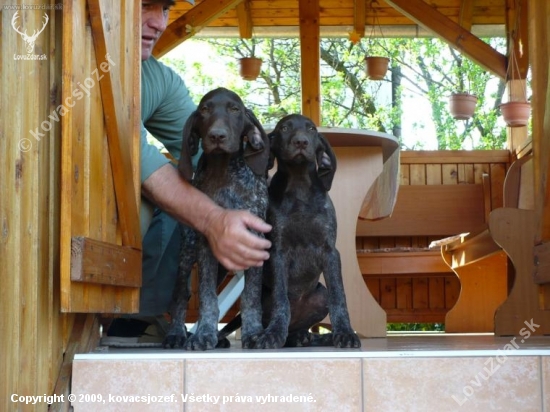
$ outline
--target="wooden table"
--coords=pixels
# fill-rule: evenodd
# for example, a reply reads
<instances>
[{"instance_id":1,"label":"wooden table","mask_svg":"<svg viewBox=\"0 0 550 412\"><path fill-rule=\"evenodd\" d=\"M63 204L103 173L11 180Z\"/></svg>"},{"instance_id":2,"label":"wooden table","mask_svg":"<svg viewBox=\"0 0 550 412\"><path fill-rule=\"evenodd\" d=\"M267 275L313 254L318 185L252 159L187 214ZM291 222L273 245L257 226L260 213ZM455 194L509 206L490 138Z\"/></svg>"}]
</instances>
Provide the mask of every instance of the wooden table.
<instances>
[{"instance_id":1,"label":"wooden table","mask_svg":"<svg viewBox=\"0 0 550 412\"><path fill-rule=\"evenodd\" d=\"M397 196L399 160L398 142L393 136L383 133L365 130L338 128L317 128L327 138L334 150L337 160L337 169L330 193L336 210L338 226L337 233L337 247L341 255L343 279L347 302L353 328L363 337L386 337L386 314L373 297L364 282L357 259L355 238L358 217L373 219L388 217L391 213Z\"/></svg>"}]
</instances>

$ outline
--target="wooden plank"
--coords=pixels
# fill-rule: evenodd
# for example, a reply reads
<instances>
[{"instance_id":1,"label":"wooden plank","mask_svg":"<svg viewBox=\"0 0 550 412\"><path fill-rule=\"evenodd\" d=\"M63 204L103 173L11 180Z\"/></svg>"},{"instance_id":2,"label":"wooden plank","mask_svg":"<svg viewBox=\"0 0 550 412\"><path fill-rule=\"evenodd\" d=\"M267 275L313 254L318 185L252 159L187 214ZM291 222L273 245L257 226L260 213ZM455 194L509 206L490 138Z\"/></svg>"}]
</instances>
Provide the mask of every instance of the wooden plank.
<instances>
[{"instance_id":1,"label":"wooden plank","mask_svg":"<svg viewBox=\"0 0 550 412\"><path fill-rule=\"evenodd\" d=\"M512 47L516 58L519 72L514 75L509 71L508 78L526 79L529 68L529 44L530 40L528 34L528 0L506 0L506 31L508 43L508 57L512 52ZM508 70L512 70L509 66ZM513 70L517 70L514 66Z\"/></svg>"},{"instance_id":2,"label":"wooden plank","mask_svg":"<svg viewBox=\"0 0 550 412\"><path fill-rule=\"evenodd\" d=\"M496 310L507 297L507 279L506 272L507 256L501 251L475 263L458 267L454 269L460 280L461 292L457 303L449 312L446 317L445 324L446 332L454 333L461 332L494 332L494 318Z\"/></svg>"},{"instance_id":3,"label":"wooden plank","mask_svg":"<svg viewBox=\"0 0 550 412\"><path fill-rule=\"evenodd\" d=\"M550 188L548 177L550 176L550 133L550 69L549 65L550 47L550 24L547 17L550 13L550 4L546 2L538 2L536 7L528 7L529 19L529 42L532 71L532 90L537 91L532 97L532 125L534 164L534 176L536 207L536 240L538 244L550 240Z\"/></svg>"},{"instance_id":4,"label":"wooden plank","mask_svg":"<svg viewBox=\"0 0 550 412\"><path fill-rule=\"evenodd\" d=\"M426 185L440 185L443 183L442 180L442 165L440 164L426 164Z\"/></svg>"},{"instance_id":5,"label":"wooden plank","mask_svg":"<svg viewBox=\"0 0 550 412\"><path fill-rule=\"evenodd\" d=\"M320 13L319 0L303 0L299 2L300 22L300 35L301 69L302 101L302 114L308 117L317 125L321 125L321 117L320 108L321 104L320 75L320 40L319 15Z\"/></svg>"},{"instance_id":6,"label":"wooden plank","mask_svg":"<svg viewBox=\"0 0 550 412\"><path fill-rule=\"evenodd\" d=\"M380 283L379 279L364 279L367 286L373 298L379 303L380 303Z\"/></svg>"},{"instance_id":7,"label":"wooden plank","mask_svg":"<svg viewBox=\"0 0 550 412\"><path fill-rule=\"evenodd\" d=\"M475 151L463 150L451 150L447 151L400 151L400 161L402 165L407 164L422 164L437 163L441 164L450 163L454 164L469 163L502 163L509 164L511 156L509 150L479 150Z\"/></svg>"},{"instance_id":8,"label":"wooden plank","mask_svg":"<svg viewBox=\"0 0 550 412\"><path fill-rule=\"evenodd\" d=\"M465 236L460 239L446 245L442 246L443 253L448 256L448 264L453 268L464 266L475 263L491 255L500 253L501 251L500 247L495 243L488 229Z\"/></svg>"},{"instance_id":9,"label":"wooden plank","mask_svg":"<svg viewBox=\"0 0 550 412\"><path fill-rule=\"evenodd\" d=\"M429 294L428 298L429 308L432 309L445 309L445 297L444 290L445 286L444 277L434 277L428 279L428 290Z\"/></svg>"},{"instance_id":10,"label":"wooden plank","mask_svg":"<svg viewBox=\"0 0 550 412\"><path fill-rule=\"evenodd\" d=\"M456 164L443 164L441 168L442 170L442 184L457 184L458 182L458 168Z\"/></svg>"},{"instance_id":11,"label":"wooden plank","mask_svg":"<svg viewBox=\"0 0 550 412\"><path fill-rule=\"evenodd\" d=\"M74 237L72 241L71 254L71 280L74 281L122 286L137 287L141 287L141 251L129 247L116 245L83 237Z\"/></svg>"},{"instance_id":12,"label":"wooden plank","mask_svg":"<svg viewBox=\"0 0 550 412\"><path fill-rule=\"evenodd\" d=\"M426 3L421 0L386 0L387 3L418 24L434 32L451 46L467 56L482 67L490 71L502 79L506 77L507 60L505 56L495 50L490 46Z\"/></svg>"},{"instance_id":13,"label":"wooden plank","mask_svg":"<svg viewBox=\"0 0 550 412\"><path fill-rule=\"evenodd\" d=\"M433 186L425 185L423 186L401 186L394 212L390 218L377 221L370 221L358 220L356 236L421 236L447 236L476 230L484 224L484 197L482 185L439 185Z\"/></svg>"},{"instance_id":14,"label":"wooden plank","mask_svg":"<svg viewBox=\"0 0 550 412\"><path fill-rule=\"evenodd\" d=\"M445 307L449 309L453 307L456 303L460 294L461 286L458 278L455 274L454 278L449 276L445 278Z\"/></svg>"},{"instance_id":15,"label":"wooden plank","mask_svg":"<svg viewBox=\"0 0 550 412\"><path fill-rule=\"evenodd\" d=\"M60 259L61 283L61 310L66 312L131 313L138 311L139 287L120 287L71 281L71 240L73 236L84 236L114 244L122 243L122 235L113 185L112 172L105 134L103 108L98 77L105 74L107 67L103 66L97 67L94 52L90 25L84 24L87 17L86 0L78 0L63 9L63 68L62 101L68 101L75 104L63 118L62 149ZM131 1L116 3L104 1L102 7L112 8L104 13L110 17L110 31L105 33L111 56L116 56L116 64L109 67L109 72L121 90L121 95L117 95L117 101L124 114L117 119L123 126L128 152L134 159L139 159L139 98L140 77L139 72L139 38L135 28L139 26L139 6ZM137 161L131 167L127 190L133 193L134 204L139 198L139 165ZM74 91L81 91L80 84L90 86L88 92L82 92L80 96ZM102 162L98 168L96 162ZM127 39L122 44L121 38Z\"/></svg>"},{"instance_id":16,"label":"wooden plank","mask_svg":"<svg viewBox=\"0 0 550 412\"><path fill-rule=\"evenodd\" d=\"M502 247L514 265L515 273L515 280L507 300L498 309L495 316L495 334L500 336L507 335L517 336L521 329L525 326L524 321L536 319L535 323L541 326L531 333L537 335L550 334L550 311L544 309L541 305L540 299L541 295L541 289L548 286L537 285L533 281L534 262L533 255L535 235L535 215L534 211L509 208L500 208L491 213L489 224L494 240Z\"/></svg>"},{"instance_id":17,"label":"wooden plank","mask_svg":"<svg viewBox=\"0 0 550 412\"><path fill-rule=\"evenodd\" d=\"M534 253L534 265L533 278L535 283L539 284L550 283L550 243L544 243L535 246Z\"/></svg>"},{"instance_id":18,"label":"wooden plank","mask_svg":"<svg viewBox=\"0 0 550 412\"><path fill-rule=\"evenodd\" d=\"M396 308L396 300L395 279L380 279L380 303L381 307L385 309L390 307L391 309Z\"/></svg>"},{"instance_id":19,"label":"wooden plank","mask_svg":"<svg viewBox=\"0 0 550 412\"><path fill-rule=\"evenodd\" d=\"M160 58L181 43L199 32L211 22L228 11L234 8L244 0L227 0L223 1L217 0L204 0L199 2L187 12L179 17L178 19L169 25L160 38L154 48L153 54L156 58Z\"/></svg>"},{"instance_id":20,"label":"wooden plank","mask_svg":"<svg viewBox=\"0 0 550 412\"><path fill-rule=\"evenodd\" d=\"M424 164L412 164L410 167L410 185L426 185L426 165Z\"/></svg>"},{"instance_id":21,"label":"wooden plank","mask_svg":"<svg viewBox=\"0 0 550 412\"><path fill-rule=\"evenodd\" d=\"M396 308L401 309L413 309L412 296L412 278L410 277L408 278L396 278Z\"/></svg>"},{"instance_id":22,"label":"wooden plank","mask_svg":"<svg viewBox=\"0 0 550 412\"><path fill-rule=\"evenodd\" d=\"M394 275L416 273L443 273L450 272L450 270L441 257L439 250L434 251L418 252L393 252L361 253L357 255L360 269L363 275L374 275L389 274Z\"/></svg>"},{"instance_id":23,"label":"wooden plank","mask_svg":"<svg viewBox=\"0 0 550 412\"><path fill-rule=\"evenodd\" d=\"M127 130L123 129L121 121L123 108L122 104L123 98L120 84L113 81L111 69L102 76L99 81L105 118L113 178L122 235L122 244L141 250L141 237L137 202L136 197L131 154L131 147L128 143ZM100 0L88 0L90 18L94 40L94 46L97 61L110 67L114 63L108 60L109 49L107 44L106 33L111 31L110 23L103 18L110 15L104 11Z\"/></svg>"},{"instance_id":24,"label":"wooden plank","mask_svg":"<svg viewBox=\"0 0 550 412\"><path fill-rule=\"evenodd\" d=\"M413 292L413 308L418 309L425 309L429 307L428 302L428 278L422 277L415 277L412 282Z\"/></svg>"}]
</instances>

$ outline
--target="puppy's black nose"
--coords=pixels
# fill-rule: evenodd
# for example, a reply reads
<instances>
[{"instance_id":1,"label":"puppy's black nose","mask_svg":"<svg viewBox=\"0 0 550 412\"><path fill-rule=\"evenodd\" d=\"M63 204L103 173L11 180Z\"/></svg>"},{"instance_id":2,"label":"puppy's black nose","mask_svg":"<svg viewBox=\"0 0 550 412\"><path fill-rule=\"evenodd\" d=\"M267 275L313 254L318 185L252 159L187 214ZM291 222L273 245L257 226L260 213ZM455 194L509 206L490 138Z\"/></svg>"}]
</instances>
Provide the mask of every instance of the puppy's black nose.
<instances>
[{"instance_id":1,"label":"puppy's black nose","mask_svg":"<svg viewBox=\"0 0 550 412\"><path fill-rule=\"evenodd\" d=\"M223 129L214 129L209 132L208 137L212 142L216 143L220 143L224 141L227 137L227 131Z\"/></svg>"},{"instance_id":2,"label":"puppy's black nose","mask_svg":"<svg viewBox=\"0 0 550 412\"><path fill-rule=\"evenodd\" d=\"M306 137L301 136L297 136L292 140L292 144L298 149L303 149L307 148L309 143Z\"/></svg>"}]
</instances>

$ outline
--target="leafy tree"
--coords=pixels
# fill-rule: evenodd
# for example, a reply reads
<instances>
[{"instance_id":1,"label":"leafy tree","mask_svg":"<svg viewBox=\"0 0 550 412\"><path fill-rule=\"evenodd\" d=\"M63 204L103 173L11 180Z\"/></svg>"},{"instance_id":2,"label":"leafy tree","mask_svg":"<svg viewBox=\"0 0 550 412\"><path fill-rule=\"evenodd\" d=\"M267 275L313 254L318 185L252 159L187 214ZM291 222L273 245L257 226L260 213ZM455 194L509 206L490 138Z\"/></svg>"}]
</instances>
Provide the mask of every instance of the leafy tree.
<instances>
[{"instance_id":1,"label":"leafy tree","mask_svg":"<svg viewBox=\"0 0 550 412\"><path fill-rule=\"evenodd\" d=\"M466 148L491 149L504 147L506 136L504 124L499 121L498 107L504 92L504 83L500 81L438 39L366 39L354 45L347 39L322 39L320 49L321 63L322 125L370 129L388 132L403 140L413 133L422 135L422 125L430 121L435 129L439 149L457 149ZM300 87L300 54L299 39L254 39L250 40L232 39L192 39L206 49L214 50L227 71L234 75L223 84L242 95L265 125L274 125L284 114L301 112ZM209 75L205 69L211 62L206 60L190 66L182 59L164 58L166 62L182 73L197 101L208 90L219 85L219 75ZM474 117L467 121L455 121L448 112L448 97L453 91L466 90L478 96L478 105ZM390 72L385 81L369 81L364 74L364 57L373 49L382 50L391 60ZM421 115L412 129L402 130L403 102L405 98L426 99L432 112ZM245 82L238 78L238 58L253 55L264 60L260 77L255 82ZM503 49L505 45L504 39L488 39L492 46ZM420 136L410 148L422 148L424 139Z\"/></svg>"}]
</instances>

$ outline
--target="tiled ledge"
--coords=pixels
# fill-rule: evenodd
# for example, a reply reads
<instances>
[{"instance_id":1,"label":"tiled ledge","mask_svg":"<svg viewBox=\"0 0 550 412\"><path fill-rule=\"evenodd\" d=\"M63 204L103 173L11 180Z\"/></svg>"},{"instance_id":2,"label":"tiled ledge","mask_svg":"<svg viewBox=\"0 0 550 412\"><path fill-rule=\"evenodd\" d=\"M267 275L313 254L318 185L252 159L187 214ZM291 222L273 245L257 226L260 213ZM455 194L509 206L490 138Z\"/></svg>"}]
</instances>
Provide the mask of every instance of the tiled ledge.
<instances>
[{"instance_id":1,"label":"tiled ledge","mask_svg":"<svg viewBox=\"0 0 550 412\"><path fill-rule=\"evenodd\" d=\"M510 411L535 412L550 411L550 338L533 336L513 350L503 349L512 339L489 336L413 336L363 340L361 349L352 350L324 348L275 350L271 351L232 349L201 352L155 349L111 349L76 355L73 365L72 392L81 399L101 397L102 402L73 402L74 411L180 411L191 412L226 411L245 412L268 411L301 412L350 411L383 412ZM162 403L128 401L135 396L166 397Z\"/></svg>"},{"instance_id":2,"label":"tiled ledge","mask_svg":"<svg viewBox=\"0 0 550 412\"><path fill-rule=\"evenodd\" d=\"M495 337L491 334L456 334L450 335L438 334L411 334L409 335L394 335L387 338L365 339L361 341L362 345L361 349L342 349L322 347L308 348L286 348L278 350L246 350L241 348L239 341L231 341L231 349L219 349L202 352L193 352L176 349L167 350L160 348L125 349L101 347L94 352L85 354L77 354L74 359L141 359L145 358L154 359L271 359L283 358L288 359L305 358L309 359L330 358L336 359L341 358L435 357L477 357L496 356L506 351L506 356L550 356L550 337L531 336L526 339L510 337Z\"/></svg>"}]
</instances>

